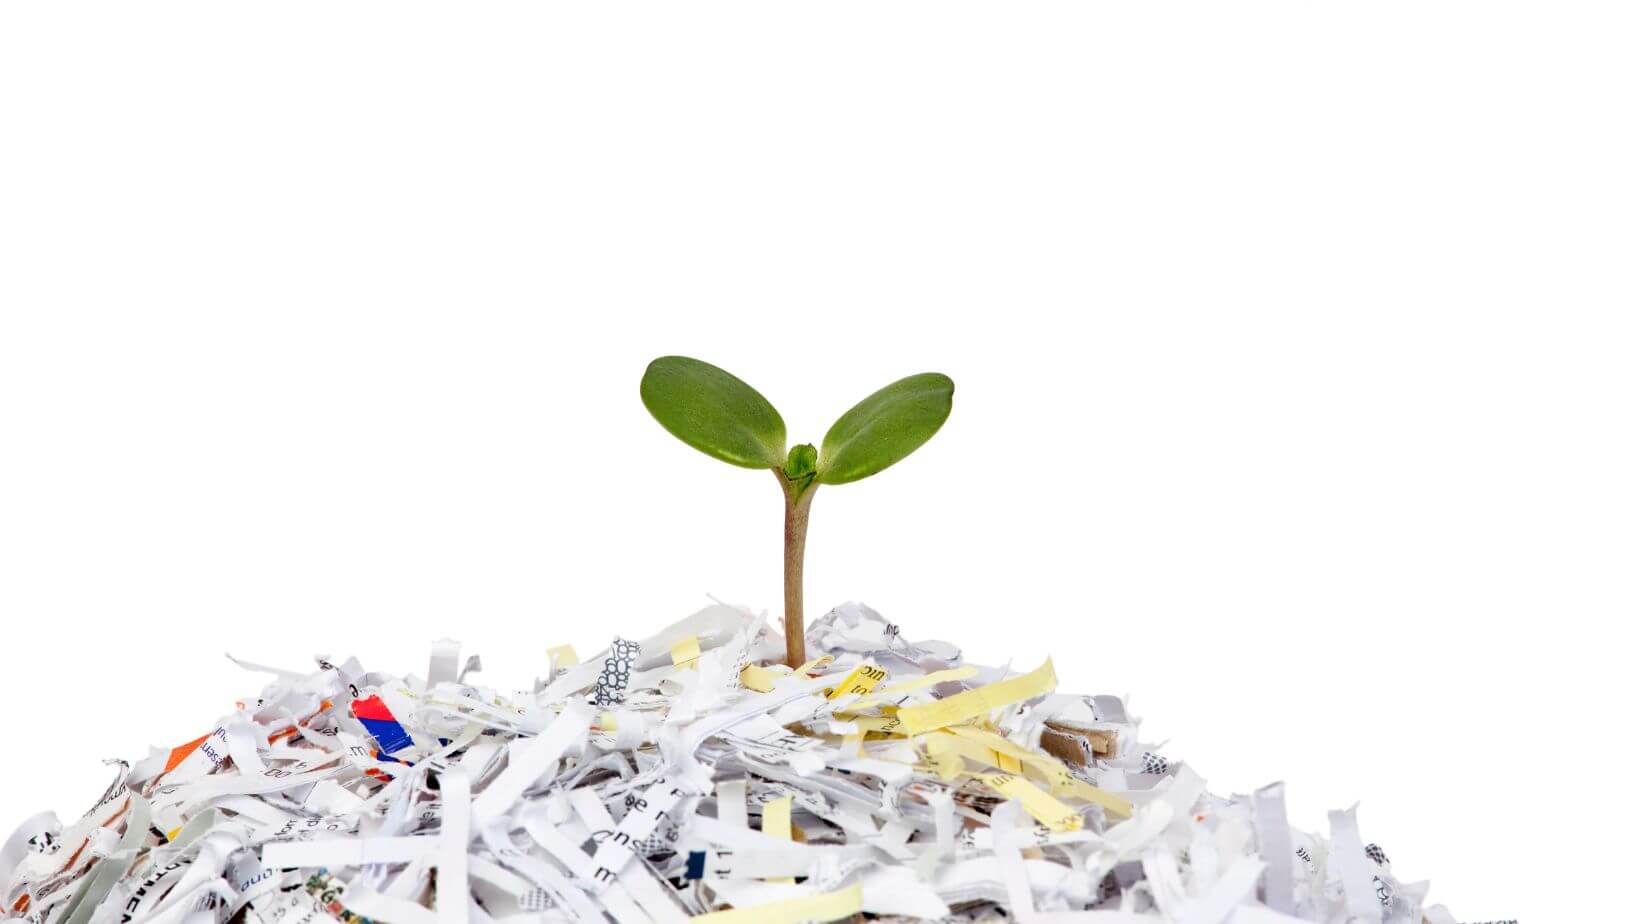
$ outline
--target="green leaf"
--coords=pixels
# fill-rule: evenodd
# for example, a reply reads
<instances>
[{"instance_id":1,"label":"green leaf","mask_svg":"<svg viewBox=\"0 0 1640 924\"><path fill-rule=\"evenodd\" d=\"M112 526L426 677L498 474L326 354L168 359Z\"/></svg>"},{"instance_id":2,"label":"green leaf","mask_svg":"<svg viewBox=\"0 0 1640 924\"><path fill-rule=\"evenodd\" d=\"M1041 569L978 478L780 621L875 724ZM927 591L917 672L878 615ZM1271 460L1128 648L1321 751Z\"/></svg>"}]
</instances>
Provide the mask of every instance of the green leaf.
<instances>
[{"instance_id":1,"label":"green leaf","mask_svg":"<svg viewBox=\"0 0 1640 924\"><path fill-rule=\"evenodd\" d=\"M641 381L640 392L644 405L664 428L688 445L722 461L749 468L780 467L785 460L785 424L777 411L763 396L745 382L716 366L689 357L665 356L650 362Z\"/></svg>"},{"instance_id":2,"label":"green leaf","mask_svg":"<svg viewBox=\"0 0 1640 924\"><path fill-rule=\"evenodd\" d=\"M799 498L814 487L817 476L816 465L818 454L813 444L800 444L791 448L782 473L785 479L784 488L789 499Z\"/></svg>"},{"instance_id":3,"label":"green leaf","mask_svg":"<svg viewBox=\"0 0 1640 924\"><path fill-rule=\"evenodd\" d=\"M817 459L817 452L813 444L800 444L791 448L784 467L784 473L788 480L797 481L815 474Z\"/></svg>"},{"instance_id":4,"label":"green leaf","mask_svg":"<svg viewBox=\"0 0 1640 924\"><path fill-rule=\"evenodd\" d=\"M938 431L950 413L954 384L950 378L940 373L923 373L902 379L874 393L846 412L827 432L822 443L819 465L819 482L826 484L840 484L858 480L880 472L913 452Z\"/></svg>"}]
</instances>

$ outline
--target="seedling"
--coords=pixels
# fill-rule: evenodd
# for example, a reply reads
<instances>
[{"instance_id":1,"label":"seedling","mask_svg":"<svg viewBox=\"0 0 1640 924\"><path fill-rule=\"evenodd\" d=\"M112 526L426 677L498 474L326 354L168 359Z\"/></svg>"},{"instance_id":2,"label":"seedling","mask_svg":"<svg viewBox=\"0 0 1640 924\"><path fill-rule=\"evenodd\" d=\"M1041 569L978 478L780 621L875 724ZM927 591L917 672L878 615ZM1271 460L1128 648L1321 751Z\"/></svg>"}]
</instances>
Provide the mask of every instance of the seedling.
<instances>
[{"instance_id":1,"label":"seedling","mask_svg":"<svg viewBox=\"0 0 1640 924\"><path fill-rule=\"evenodd\" d=\"M737 466L774 471L785 499L784 558L784 617L788 664L795 668L805 662L803 567L810 506L818 486L844 484L872 476L908 456L937 432L950 414L954 386L951 378L939 373L923 373L901 379L875 392L844 413L825 434L819 449L807 442L787 449L785 422L769 401L745 382L716 366L689 357L665 356L650 362L639 387L643 403L660 424L681 441L708 455Z\"/></svg>"}]
</instances>

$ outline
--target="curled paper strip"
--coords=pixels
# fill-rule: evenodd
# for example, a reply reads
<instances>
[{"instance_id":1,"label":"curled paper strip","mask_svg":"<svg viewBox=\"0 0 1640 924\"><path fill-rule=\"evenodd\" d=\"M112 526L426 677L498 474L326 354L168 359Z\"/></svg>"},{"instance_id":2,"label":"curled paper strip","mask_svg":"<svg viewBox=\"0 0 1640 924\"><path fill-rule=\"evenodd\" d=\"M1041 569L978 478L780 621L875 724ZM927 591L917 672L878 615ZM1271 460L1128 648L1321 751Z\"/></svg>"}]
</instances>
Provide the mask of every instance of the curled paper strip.
<instances>
[{"instance_id":1,"label":"curled paper strip","mask_svg":"<svg viewBox=\"0 0 1640 924\"><path fill-rule=\"evenodd\" d=\"M636 643L616 638L612 644L594 688L593 700L596 705L607 706L623 702L641 647Z\"/></svg>"},{"instance_id":2,"label":"curled paper strip","mask_svg":"<svg viewBox=\"0 0 1640 924\"><path fill-rule=\"evenodd\" d=\"M1456 924L1444 908L1424 904L1426 885L1397 880L1384 849L1361 838L1354 809L1331 814L1329 838L1289 827L1281 784L1227 799L1212 795L1190 765L1155 754L1119 699L1060 694L1051 661L1023 674L961 661L955 645L909 640L869 608L849 603L817 621L809 640L815 659L793 671L778 663L785 644L762 619L735 607L712 606L642 641L619 640L584 663L566 645L542 653L542 677L508 694L468 682L479 665L450 640L435 642L425 679L368 672L353 659L305 673L245 664L274 681L194 739L125 765L93 808L68 825L49 812L26 820L0 849L0 917L50 924L311 924L326 922L721 924L848 920L1097 924L1266 924L1367 921L1383 924Z\"/></svg>"}]
</instances>

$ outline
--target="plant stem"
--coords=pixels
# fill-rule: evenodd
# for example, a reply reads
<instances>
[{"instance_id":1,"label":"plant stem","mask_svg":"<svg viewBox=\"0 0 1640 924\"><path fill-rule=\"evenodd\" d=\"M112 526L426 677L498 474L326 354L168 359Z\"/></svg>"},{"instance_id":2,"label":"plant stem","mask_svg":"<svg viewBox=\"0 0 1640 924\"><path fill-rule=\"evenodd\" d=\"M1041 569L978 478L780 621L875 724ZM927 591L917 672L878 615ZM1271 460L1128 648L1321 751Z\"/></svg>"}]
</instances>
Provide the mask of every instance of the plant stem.
<instances>
[{"instance_id":1,"label":"plant stem","mask_svg":"<svg viewBox=\"0 0 1640 924\"><path fill-rule=\"evenodd\" d=\"M817 486L809 478L795 483L777 468L775 472L781 482L785 501L784 549L784 621L787 649L787 664L795 669L806 661L805 631L803 605L803 568L810 507Z\"/></svg>"}]
</instances>

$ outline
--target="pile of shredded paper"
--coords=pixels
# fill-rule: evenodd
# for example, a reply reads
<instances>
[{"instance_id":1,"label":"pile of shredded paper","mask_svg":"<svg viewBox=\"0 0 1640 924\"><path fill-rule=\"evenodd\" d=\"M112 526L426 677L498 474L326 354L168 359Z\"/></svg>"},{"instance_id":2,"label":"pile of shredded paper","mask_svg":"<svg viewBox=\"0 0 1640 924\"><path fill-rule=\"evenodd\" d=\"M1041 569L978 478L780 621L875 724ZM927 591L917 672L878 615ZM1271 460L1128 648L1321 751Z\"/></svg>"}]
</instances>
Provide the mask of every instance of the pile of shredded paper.
<instances>
[{"instance_id":1,"label":"pile of shredded paper","mask_svg":"<svg viewBox=\"0 0 1640 924\"><path fill-rule=\"evenodd\" d=\"M119 767L119 776L87 815L65 827L49 812L24 822L0 854L6 917L53 924L248 922L254 924L615 921L619 924L776 924L807 921L1278 924L1289 922L1453 924L1442 907L1424 905L1425 884L1398 881L1383 850L1361 839L1353 812L1332 812L1326 838L1289 826L1280 783L1228 799L1209 794L1194 770L1150 751L1120 698L1058 694L1051 661L1027 672L968 664L950 643L909 641L872 609L848 603L816 622L807 639L812 660L794 671L778 664L784 644L762 618L729 605L712 606L644 641L620 640L585 662L566 646L547 653L548 671L531 690L505 694L468 681L479 660L461 661L456 642L436 642L426 677L389 675L321 658L312 674L244 664L275 679L198 739Z\"/></svg>"}]
</instances>

